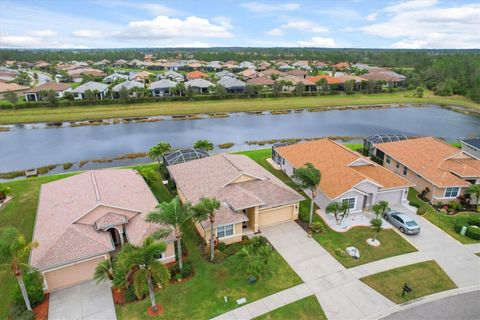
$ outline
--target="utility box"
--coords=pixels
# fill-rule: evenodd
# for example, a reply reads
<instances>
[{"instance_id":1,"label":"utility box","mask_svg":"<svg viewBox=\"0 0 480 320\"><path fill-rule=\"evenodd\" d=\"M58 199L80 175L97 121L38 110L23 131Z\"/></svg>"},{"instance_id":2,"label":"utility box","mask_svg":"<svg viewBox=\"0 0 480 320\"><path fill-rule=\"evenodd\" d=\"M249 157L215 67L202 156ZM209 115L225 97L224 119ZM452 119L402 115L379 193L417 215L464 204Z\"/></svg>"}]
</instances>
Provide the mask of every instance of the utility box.
<instances>
[{"instance_id":1,"label":"utility box","mask_svg":"<svg viewBox=\"0 0 480 320\"><path fill-rule=\"evenodd\" d=\"M467 230L467 226L462 226L460 233L461 235L465 235Z\"/></svg>"}]
</instances>

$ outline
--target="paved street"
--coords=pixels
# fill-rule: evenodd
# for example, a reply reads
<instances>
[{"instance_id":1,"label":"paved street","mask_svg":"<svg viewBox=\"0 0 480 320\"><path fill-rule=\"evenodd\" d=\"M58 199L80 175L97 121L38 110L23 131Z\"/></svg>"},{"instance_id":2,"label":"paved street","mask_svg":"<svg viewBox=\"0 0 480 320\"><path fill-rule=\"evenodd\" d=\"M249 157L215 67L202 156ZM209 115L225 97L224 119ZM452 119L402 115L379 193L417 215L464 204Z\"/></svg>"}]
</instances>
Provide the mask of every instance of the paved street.
<instances>
[{"instance_id":1,"label":"paved street","mask_svg":"<svg viewBox=\"0 0 480 320\"><path fill-rule=\"evenodd\" d=\"M400 311L384 318L384 320L415 320L419 319L426 320L467 320L478 319L480 314L480 291L475 291L445 298Z\"/></svg>"}]
</instances>

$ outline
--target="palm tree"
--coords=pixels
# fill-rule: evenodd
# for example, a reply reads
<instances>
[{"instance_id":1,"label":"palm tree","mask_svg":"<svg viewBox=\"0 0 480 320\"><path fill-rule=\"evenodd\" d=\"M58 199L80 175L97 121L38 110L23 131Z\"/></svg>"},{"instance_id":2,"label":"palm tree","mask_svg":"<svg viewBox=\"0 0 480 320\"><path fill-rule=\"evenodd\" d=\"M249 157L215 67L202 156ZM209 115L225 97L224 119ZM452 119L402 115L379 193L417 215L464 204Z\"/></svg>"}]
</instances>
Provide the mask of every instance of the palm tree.
<instances>
[{"instance_id":1,"label":"palm tree","mask_svg":"<svg viewBox=\"0 0 480 320\"><path fill-rule=\"evenodd\" d=\"M294 181L296 181L299 187L303 189L307 189L311 191L312 199L311 198L310 208L309 225L312 225L313 216L314 200L317 194L317 190L321 180L321 174L319 170L314 167L312 163L308 163L303 167L299 168L294 171L293 175Z\"/></svg>"},{"instance_id":2,"label":"palm tree","mask_svg":"<svg viewBox=\"0 0 480 320\"><path fill-rule=\"evenodd\" d=\"M209 140L202 140L200 139L195 142L193 147L197 149L200 149L205 151L209 151L213 150L214 146Z\"/></svg>"},{"instance_id":3,"label":"palm tree","mask_svg":"<svg viewBox=\"0 0 480 320\"><path fill-rule=\"evenodd\" d=\"M161 163L160 158L163 154L171 150L171 145L167 142L161 142L156 145L150 148L149 153L149 157L153 160L155 160L156 159L159 165L159 169L161 167Z\"/></svg>"},{"instance_id":4,"label":"palm tree","mask_svg":"<svg viewBox=\"0 0 480 320\"><path fill-rule=\"evenodd\" d=\"M198 204L193 207L196 213L195 217L197 221L202 221L208 218L210 221L210 260L213 261L214 259L214 227L216 210L220 207L220 202L214 198L201 198Z\"/></svg>"},{"instance_id":5,"label":"palm tree","mask_svg":"<svg viewBox=\"0 0 480 320\"><path fill-rule=\"evenodd\" d=\"M330 214L330 213L334 214L335 219L338 225L339 223L338 213L341 211L341 204L337 202L331 202L326 206L325 211Z\"/></svg>"},{"instance_id":6,"label":"palm tree","mask_svg":"<svg viewBox=\"0 0 480 320\"><path fill-rule=\"evenodd\" d=\"M170 279L170 273L166 267L158 260L158 256L165 251L166 247L165 243L157 241L151 237L147 237L144 241L141 246L137 246L130 243L126 244L118 254L115 263L116 272L113 281L114 287L126 287L133 286L134 292L138 299L142 298L148 289L152 310L157 313L158 309L155 299L154 288L154 280L159 287L165 287Z\"/></svg>"},{"instance_id":7,"label":"palm tree","mask_svg":"<svg viewBox=\"0 0 480 320\"><path fill-rule=\"evenodd\" d=\"M383 222L381 218L375 218L370 221L371 226L373 229L375 233L372 239L372 242L375 243L376 239L376 238L382 229Z\"/></svg>"},{"instance_id":8,"label":"palm tree","mask_svg":"<svg viewBox=\"0 0 480 320\"><path fill-rule=\"evenodd\" d=\"M113 262L109 259L106 259L98 264L95 269L94 275L93 277L95 281L97 284L101 282L109 280L112 281L114 278Z\"/></svg>"},{"instance_id":9,"label":"palm tree","mask_svg":"<svg viewBox=\"0 0 480 320\"><path fill-rule=\"evenodd\" d=\"M30 242L26 240L24 236L14 227L6 227L0 229L0 263L4 266L10 267L14 274L18 283L27 308L30 312L32 309L22 275L22 269L29 266L21 261L29 254L32 249L38 247L38 242L34 241Z\"/></svg>"},{"instance_id":10,"label":"palm tree","mask_svg":"<svg viewBox=\"0 0 480 320\"><path fill-rule=\"evenodd\" d=\"M177 241L177 252L180 271L183 267L183 261L181 243L182 232L181 231L181 227L196 215L190 203L182 204L178 196L177 196L169 202L160 203L155 211L150 212L147 216L146 221L172 227L174 232L176 243ZM171 232L171 228L163 228L153 236L160 238Z\"/></svg>"},{"instance_id":11,"label":"palm tree","mask_svg":"<svg viewBox=\"0 0 480 320\"><path fill-rule=\"evenodd\" d=\"M480 184L472 184L467 188L466 192L471 195L475 195L476 201L476 203L477 209L480 203Z\"/></svg>"},{"instance_id":12,"label":"palm tree","mask_svg":"<svg viewBox=\"0 0 480 320\"><path fill-rule=\"evenodd\" d=\"M384 216L388 210L388 205L390 204L386 201L384 201L382 200L372 206L372 210L375 214L377 219Z\"/></svg>"}]
</instances>

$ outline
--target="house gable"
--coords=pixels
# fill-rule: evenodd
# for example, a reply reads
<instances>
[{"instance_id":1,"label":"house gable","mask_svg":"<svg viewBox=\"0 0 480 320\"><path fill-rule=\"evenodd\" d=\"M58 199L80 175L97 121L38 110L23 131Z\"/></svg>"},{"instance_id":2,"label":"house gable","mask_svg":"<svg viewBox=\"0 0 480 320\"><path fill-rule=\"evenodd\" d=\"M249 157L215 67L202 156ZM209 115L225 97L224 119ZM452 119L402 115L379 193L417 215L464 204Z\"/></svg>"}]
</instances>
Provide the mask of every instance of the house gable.
<instances>
[{"instance_id":1,"label":"house gable","mask_svg":"<svg viewBox=\"0 0 480 320\"><path fill-rule=\"evenodd\" d=\"M140 212L129 209L121 208L100 204L82 216L82 217L75 221L75 223L82 224L94 225L96 221L105 216L106 214L113 213L120 215L125 216L127 220L131 219Z\"/></svg>"},{"instance_id":2,"label":"house gable","mask_svg":"<svg viewBox=\"0 0 480 320\"><path fill-rule=\"evenodd\" d=\"M359 158L349 164L347 165L351 167L357 166L372 165L371 161L370 163L367 159Z\"/></svg>"},{"instance_id":3,"label":"house gable","mask_svg":"<svg viewBox=\"0 0 480 320\"><path fill-rule=\"evenodd\" d=\"M231 184L244 182L248 181L259 180L259 179L253 176L246 174L242 174L240 175L228 183L227 184L227 185Z\"/></svg>"}]
</instances>

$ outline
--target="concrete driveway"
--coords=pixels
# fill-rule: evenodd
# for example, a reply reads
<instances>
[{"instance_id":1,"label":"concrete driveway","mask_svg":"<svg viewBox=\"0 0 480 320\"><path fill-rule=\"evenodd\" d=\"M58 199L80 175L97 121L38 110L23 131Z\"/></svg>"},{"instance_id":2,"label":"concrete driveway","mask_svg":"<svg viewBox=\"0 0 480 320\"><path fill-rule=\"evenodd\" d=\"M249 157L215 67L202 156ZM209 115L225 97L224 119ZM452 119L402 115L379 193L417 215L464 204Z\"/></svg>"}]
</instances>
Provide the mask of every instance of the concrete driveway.
<instances>
[{"instance_id":1,"label":"concrete driveway","mask_svg":"<svg viewBox=\"0 0 480 320\"><path fill-rule=\"evenodd\" d=\"M99 320L116 320L116 315L110 285L109 283L103 282L97 285L92 281L50 293L49 308L49 319L52 320Z\"/></svg>"},{"instance_id":2,"label":"concrete driveway","mask_svg":"<svg viewBox=\"0 0 480 320\"><path fill-rule=\"evenodd\" d=\"M421 232L417 235L409 236L401 233L395 228L405 239L409 241L420 251L424 254L435 260L456 284L459 287L465 287L478 284L480 283L480 259L465 245L459 242L427 220L416 215L416 208L405 205L403 206L392 206L392 209L410 214L417 222L421 228Z\"/></svg>"}]
</instances>

